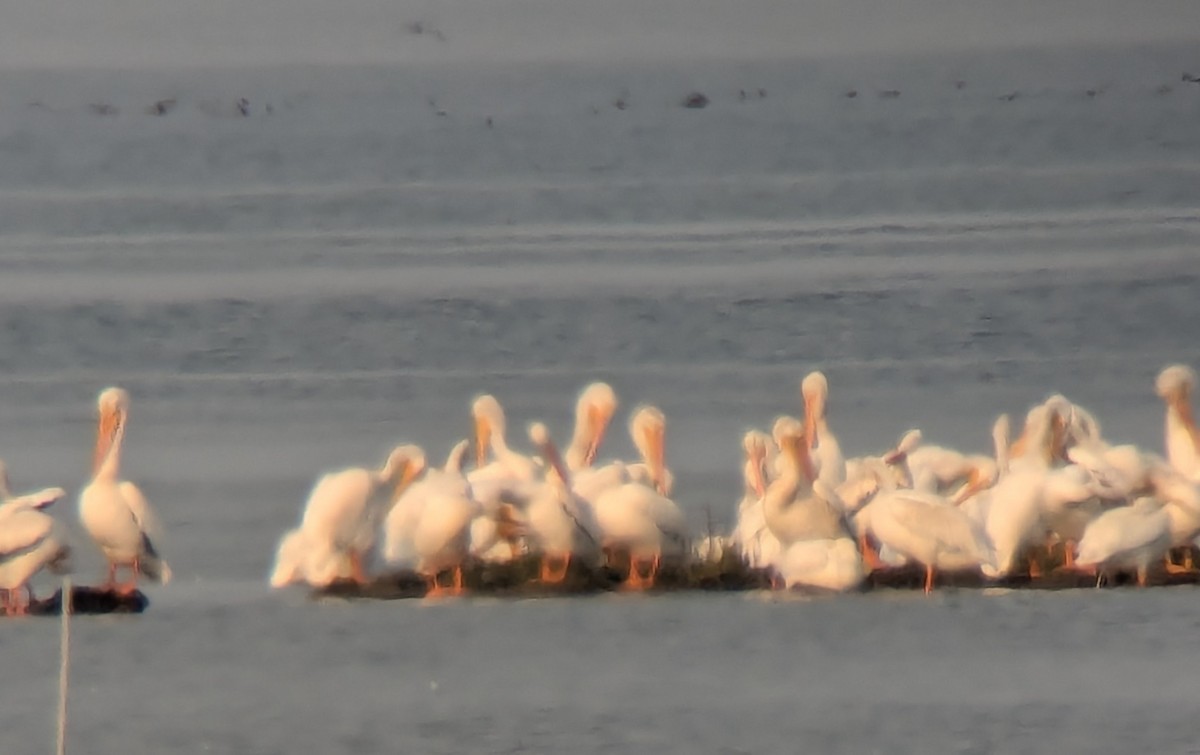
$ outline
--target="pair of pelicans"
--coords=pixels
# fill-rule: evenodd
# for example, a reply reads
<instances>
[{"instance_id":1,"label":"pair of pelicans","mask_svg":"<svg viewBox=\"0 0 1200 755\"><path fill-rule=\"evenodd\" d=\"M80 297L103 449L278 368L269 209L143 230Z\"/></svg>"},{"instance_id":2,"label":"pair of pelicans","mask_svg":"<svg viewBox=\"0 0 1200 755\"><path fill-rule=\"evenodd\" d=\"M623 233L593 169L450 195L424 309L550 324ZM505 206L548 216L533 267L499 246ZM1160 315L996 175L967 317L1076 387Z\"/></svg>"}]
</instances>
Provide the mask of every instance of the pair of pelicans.
<instances>
[{"instance_id":1,"label":"pair of pelicans","mask_svg":"<svg viewBox=\"0 0 1200 755\"><path fill-rule=\"evenodd\" d=\"M1189 404L1196 377L1190 368L1173 364L1158 375L1156 391L1166 404L1166 459L1131 445L1113 445L1103 438L1098 421L1087 411L1057 394L1029 411L1020 436L1010 446L1007 416L1000 416L993 427L995 457L968 455L937 446L921 446L920 430L908 431L895 448L878 456L845 460L824 416L825 378L811 375L803 384L807 407L804 425L786 416L776 421L771 437L755 430L745 435L745 491L730 542L753 567L771 570L780 583L846 591L858 585L869 571L914 562L925 567L925 591L932 589L936 570L979 570L990 579L1013 573L1027 549L1062 544L1065 569L1133 570L1144 586L1150 566L1162 558L1168 571L1190 570L1165 558L1172 548L1190 546L1200 533L1200 436ZM1031 576L1037 576L1039 558L1030 559ZM814 412L809 395L822 401Z\"/></svg>"},{"instance_id":2,"label":"pair of pelicans","mask_svg":"<svg viewBox=\"0 0 1200 755\"><path fill-rule=\"evenodd\" d=\"M121 449L128 417L129 397L123 389L113 387L102 391L98 398L99 423L91 480L80 493L79 512L82 523L105 557L109 568L104 588L127 594L136 590L138 578L142 575L165 584L172 576L169 568L154 546L160 529L153 508L135 484L120 479ZM18 496L11 492L5 467L0 464L0 597L6 615L26 613L34 598L29 582L44 567L59 573L67 569L70 549L63 527L43 510L67 494L61 487ZM127 568L131 574L126 582L118 584L116 579L118 568Z\"/></svg>"},{"instance_id":3,"label":"pair of pelicans","mask_svg":"<svg viewBox=\"0 0 1200 755\"><path fill-rule=\"evenodd\" d=\"M364 563L382 532L381 558L391 567L413 567L428 580L430 594L463 592L463 567L467 561L508 562L527 550L540 558L540 581L562 583L572 560L593 569L619 549L630 553L629 587L651 587L664 560L682 560L689 551L688 527L682 510L670 497L674 479L664 460L665 420L658 408L643 406L634 411L629 428L641 460L596 464L598 451L617 406L616 395L608 384L592 383L579 394L573 438L561 454L543 423L533 422L527 430L537 456L522 455L507 444L504 411L494 396L482 395L473 404L476 468L464 470L469 441L458 442L442 467L426 467L425 455L416 445L397 446L380 469L349 469L323 476L311 492L299 527L283 535L270 583L276 587L298 582L321 587L343 578L366 583ZM451 570L454 584L442 587L437 575Z\"/></svg>"}]
</instances>

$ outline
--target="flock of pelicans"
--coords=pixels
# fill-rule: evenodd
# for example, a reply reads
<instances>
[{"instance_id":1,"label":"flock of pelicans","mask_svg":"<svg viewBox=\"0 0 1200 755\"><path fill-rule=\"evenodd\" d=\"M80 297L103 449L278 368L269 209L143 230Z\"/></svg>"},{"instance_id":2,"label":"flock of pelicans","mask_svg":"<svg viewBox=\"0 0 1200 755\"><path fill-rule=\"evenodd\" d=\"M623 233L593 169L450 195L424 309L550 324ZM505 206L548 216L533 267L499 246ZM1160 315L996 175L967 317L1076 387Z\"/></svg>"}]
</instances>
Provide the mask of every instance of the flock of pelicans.
<instances>
[{"instance_id":1,"label":"flock of pelicans","mask_svg":"<svg viewBox=\"0 0 1200 755\"><path fill-rule=\"evenodd\" d=\"M488 394L474 400L474 467L467 471L468 440L457 443L441 467L430 466L417 445L397 446L379 469L353 468L321 476L309 496L299 526L282 537L270 581L276 588L297 582L323 588L343 579L367 584L367 564L376 557L393 569L413 569L427 580L429 594L462 594L464 566L537 557L540 583L562 583L571 567L598 568L627 553L629 589L652 588L663 564L736 556L748 567L767 571L777 587L805 586L837 591L855 589L872 571L916 563L925 569L925 591L933 589L936 571L976 570L993 579L1027 567L1020 557L1027 549L1062 544L1066 569L1135 571L1140 585L1160 562L1168 571L1193 570L1189 559L1175 565L1169 553L1200 538L1200 436L1189 400L1197 379L1191 368L1175 364L1160 372L1155 389L1166 405L1166 458L1133 446L1108 444L1094 415L1058 394L1029 410L1020 434L1010 443L1008 418L1003 415L994 424L995 456L970 455L922 443L918 429L907 433L882 455L845 459L827 417L828 382L814 371L801 382L804 418L779 417L770 434L755 430L744 435L745 487L732 534L693 542L684 513L671 497L674 481L665 458L665 417L654 406L639 406L628 425L640 460L597 462L599 450L618 403L613 390L605 383L592 383L579 394L574 434L562 453L540 421L527 428L535 455L525 455L507 445L503 408ZM137 486L120 478L120 457L130 404L127 392L109 387L98 396L99 424L91 479L79 494L80 521L109 564L104 589L132 594L141 576L166 584L172 573L154 545L160 528L152 508ZM0 463L0 595L6 615L25 613L33 599L29 580L42 569L67 569L69 549L63 528L44 509L66 495L60 487L14 496ZM116 580L121 567L130 571L124 583Z\"/></svg>"}]
</instances>

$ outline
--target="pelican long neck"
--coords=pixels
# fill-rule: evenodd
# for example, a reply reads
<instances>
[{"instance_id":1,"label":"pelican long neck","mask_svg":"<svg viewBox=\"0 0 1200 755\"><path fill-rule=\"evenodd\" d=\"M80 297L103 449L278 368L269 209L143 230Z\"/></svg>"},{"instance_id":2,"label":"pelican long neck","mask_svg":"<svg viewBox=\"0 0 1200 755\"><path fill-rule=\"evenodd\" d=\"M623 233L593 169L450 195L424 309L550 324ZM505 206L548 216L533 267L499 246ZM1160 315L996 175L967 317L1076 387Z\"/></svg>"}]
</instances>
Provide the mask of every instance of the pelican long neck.
<instances>
[{"instance_id":1,"label":"pelican long neck","mask_svg":"<svg viewBox=\"0 0 1200 755\"><path fill-rule=\"evenodd\" d=\"M994 447L994 451L998 472L1001 476L1008 471L1009 455L1009 419L1007 414L1001 414L994 423L992 435Z\"/></svg>"},{"instance_id":2,"label":"pelican long neck","mask_svg":"<svg viewBox=\"0 0 1200 755\"><path fill-rule=\"evenodd\" d=\"M118 413L118 423L106 448L98 459L95 471L93 475L93 480L114 481L118 479L120 471L120 462L126 423L124 413Z\"/></svg>"},{"instance_id":3,"label":"pelican long neck","mask_svg":"<svg viewBox=\"0 0 1200 755\"><path fill-rule=\"evenodd\" d=\"M1188 393L1184 392L1168 402L1165 425L1166 436L1165 443L1168 459L1173 467L1182 471L1184 468L1200 466L1200 430L1196 424Z\"/></svg>"},{"instance_id":4,"label":"pelican long neck","mask_svg":"<svg viewBox=\"0 0 1200 755\"><path fill-rule=\"evenodd\" d=\"M777 511L784 508L794 500L800 488L801 475L801 465L797 460L798 449L791 448L792 444L802 445L806 442L800 438L789 438L784 440L780 452L783 458L780 473L766 488L763 498L764 511Z\"/></svg>"},{"instance_id":5,"label":"pelican long neck","mask_svg":"<svg viewBox=\"0 0 1200 755\"><path fill-rule=\"evenodd\" d=\"M589 456L595 453L592 448L596 430L592 426L590 413L587 404L581 404L577 409L574 431L571 441L565 453L565 461L569 470L579 470L592 465Z\"/></svg>"}]
</instances>

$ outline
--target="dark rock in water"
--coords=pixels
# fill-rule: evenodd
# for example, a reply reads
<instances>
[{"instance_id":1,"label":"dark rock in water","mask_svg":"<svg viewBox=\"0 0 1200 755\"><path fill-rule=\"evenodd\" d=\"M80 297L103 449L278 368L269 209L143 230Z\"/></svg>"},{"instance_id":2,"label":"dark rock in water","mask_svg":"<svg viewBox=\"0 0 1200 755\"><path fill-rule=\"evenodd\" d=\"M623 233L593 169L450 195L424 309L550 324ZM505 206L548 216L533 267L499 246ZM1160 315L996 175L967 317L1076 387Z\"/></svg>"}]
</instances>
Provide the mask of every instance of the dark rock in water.
<instances>
[{"instance_id":1,"label":"dark rock in water","mask_svg":"<svg viewBox=\"0 0 1200 755\"><path fill-rule=\"evenodd\" d=\"M858 92L856 89L852 89L845 92L844 97L852 99L858 97Z\"/></svg>"},{"instance_id":2,"label":"dark rock in water","mask_svg":"<svg viewBox=\"0 0 1200 755\"><path fill-rule=\"evenodd\" d=\"M692 92L687 95L683 101L683 107L690 109L701 109L706 107L709 103L709 98L701 92Z\"/></svg>"},{"instance_id":3,"label":"dark rock in water","mask_svg":"<svg viewBox=\"0 0 1200 755\"><path fill-rule=\"evenodd\" d=\"M82 586L72 588L72 614L97 614L130 613L139 614L145 611L149 604L148 598L139 589L127 594L90 587ZM33 602L29 608L30 615L58 616L62 612L62 593L60 589L51 597Z\"/></svg>"},{"instance_id":4,"label":"dark rock in water","mask_svg":"<svg viewBox=\"0 0 1200 755\"><path fill-rule=\"evenodd\" d=\"M1006 94L1000 96L998 99L1004 101L1012 101L1018 98L1020 93L1016 91L1013 91Z\"/></svg>"},{"instance_id":5,"label":"dark rock in water","mask_svg":"<svg viewBox=\"0 0 1200 755\"><path fill-rule=\"evenodd\" d=\"M888 90L883 90L878 93L878 97L885 99L892 99L900 97L900 90L894 89L886 89Z\"/></svg>"}]
</instances>

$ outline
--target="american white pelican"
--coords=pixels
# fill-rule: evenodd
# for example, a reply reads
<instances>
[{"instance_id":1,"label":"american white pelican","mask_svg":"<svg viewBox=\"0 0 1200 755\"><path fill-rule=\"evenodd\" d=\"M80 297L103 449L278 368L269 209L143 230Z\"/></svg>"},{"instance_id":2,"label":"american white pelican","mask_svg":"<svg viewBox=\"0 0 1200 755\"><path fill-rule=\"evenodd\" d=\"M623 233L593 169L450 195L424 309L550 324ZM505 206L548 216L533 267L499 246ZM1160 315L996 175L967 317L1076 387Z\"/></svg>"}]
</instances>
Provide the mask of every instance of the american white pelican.
<instances>
[{"instance_id":1,"label":"american white pelican","mask_svg":"<svg viewBox=\"0 0 1200 755\"><path fill-rule=\"evenodd\" d=\"M575 427L571 442L567 448L564 457L567 468L573 473L592 466L618 403L615 393L607 383L595 382L590 384L581 392L577 402L575 414Z\"/></svg>"},{"instance_id":2,"label":"american white pelican","mask_svg":"<svg viewBox=\"0 0 1200 755\"><path fill-rule=\"evenodd\" d=\"M799 586L818 588L831 591L842 592L858 587L866 576L863 561L853 539L844 537L836 539L809 540L793 543L783 552L775 566L776 571L788 589Z\"/></svg>"},{"instance_id":3,"label":"american white pelican","mask_svg":"<svg viewBox=\"0 0 1200 755\"><path fill-rule=\"evenodd\" d=\"M129 400L128 392L120 388L110 387L100 393L98 399L99 425L94 457L92 479L79 495L79 511L83 525L109 562L105 588L116 589L117 568L124 565L132 570L131 581L119 587L122 592L130 592L136 589L138 577L143 574L166 585L171 577L171 570L156 548L155 539L159 537L158 519L148 501L133 482L119 480L121 451L127 423Z\"/></svg>"},{"instance_id":4,"label":"american white pelican","mask_svg":"<svg viewBox=\"0 0 1200 755\"><path fill-rule=\"evenodd\" d=\"M435 493L427 500L413 537L414 551L417 558L416 568L430 582L428 595L461 594L465 591L463 574L465 563L471 552L471 524L484 511L480 503L467 496L451 494ZM453 569L453 585L449 588L441 587L437 578L439 574L448 569Z\"/></svg>"},{"instance_id":5,"label":"american white pelican","mask_svg":"<svg viewBox=\"0 0 1200 755\"><path fill-rule=\"evenodd\" d=\"M674 477L665 464L665 415L658 408L651 405L642 405L637 408L631 416L629 428L631 437L642 458L642 462L626 464L626 470L632 480L640 482L654 488L660 495L670 496L673 489Z\"/></svg>"},{"instance_id":6,"label":"american white pelican","mask_svg":"<svg viewBox=\"0 0 1200 755\"><path fill-rule=\"evenodd\" d=\"M652 587L663 560L681 558L689 552L689 535L686 518L677 504L646 485L638 482L629 482L605 489L597 495L593 503L593 510L602 535L602 546L605 550L626 549L630 555L630 572L626 586L636 589ZM648 561L648 572L643 576L639 567Z\"/></svg>"},{"instance_id":7,"label":"american white pelican","mask_svg":"<svg viewBox=\"0 0 1200 755\"><path fill-rule=\"evenodd\" d=\"M297 583L303 583L315 587L326 587L337 580L353 578L352 571L346 557L335 550L327 539L313 539L304 529L296 528L285 533L279 544L273 569L269 580L272 587L278 588Z\"/></svg>"},{"instance_id":8,"label":"american white pelican","mask_svg":"<svg viewBox=\"0 0 1200 755\"><path fill-rule=\"evenodd\" d=\"M413 550L413 537L428 500L432 495L443 494L471 497L471 489L463 472L465 456L471 442L463 439L452 448L442 468L427 468L424 475L406 488L387 513L383 521L383 544L381 555L388 564L394 566L402 564L415 557Z\"/></svg>"},{"instance_id":9,"label":"american white pelican","mask_svg":"<svg viewBox=\"0 0 1200 755\"><path fill-rule=\"evenodd\" d=\"M1172 365L1162 370L1156 381L1156 391L1166 404L1165 443L1167 457L1172 467L1193 482L1200 482L1200 430L1197 426L1189 397L1196 384L1196 376L1192 369L1184 365Z\"/></svg>"},{"instance_id":10,"label":"american white pelican","mask_svg":"<svg viewBox=\"0 0 1200 755\"><path fill-rule=\"evenodd\" d=\"M975 568L993 563L994 554L985 534L959 509L938 496L911 490L895 490L880 493L858 513L858 518L878 542L926 567L925 593L933 589L935 570L955 570Z\"/></svg>"},{"instance_id":11,"label":"american white pelican","mask_svg":"<svg viewBox=\"0 0 1200 755\"><path fill-rule=\"evenodd\" d=\"M823 373L816 371L809 374L802 380L801 389L804 405L804 438L818 479L831 488L835 488L846 480L845 461L836 437L829 427L827 422L828 382Z\"/></svg>"},{"instance_id":12,"label":"american white pelican","mask_svg":"<svg viewBox=\"0 0 1200 755\"><path fill-rule=\"evenodd\" d=\"M760 431L751 429L743 438L745 461L743 466L744 492L736 512L736 523L730 539L750 568L763 568L777 560L782 550L777 539L767 527L763 510L763 497L766 491L765 469L771 437Z\"/></svg>"},{"instance_id":13,"label":"american white pelican","mask_svg":"<svg viewBox=\"0 0 1200 755\"><path fill-rule=\"evenodd\" d=\"M1086 567L1094 566L1098 569L1119 568L1135 569L1139 585L1145 586L1150 564L1164 557L1171 544L1171 514L1163 501L1153 497L1142 497L1129 506L1123 506L1103 513L1089 525L1079 543L1076 564Z\"/></svg>"},{"instance_id":14,"label":"american white pelican","mask_svg":"<svg viewBox=\"0 0 1200 755\"><path fill-rule=\"evenodd\" d=\"M913 487L918 490L949 496L953 502L960 503L994 484L1007 463L1008 416L1003 414L998 417L993 426L994 457L976 454L964 454L955 450L933 445L923 445L908 455L908 462L913 478Z\"/></svg>"},{"instance_id":15,"label":"american white pelican","mask_svg":"<svg viewBox=\"0 0 1200 755\"><path fill-rule=\"evenodd\" d=\"M486 394L477 398L472 405L476 447L476 468L467 472L467 480L471 484L474 498L488 505L498 505L504 501L526 501L533 484L540 478L541 471L534 459L511 449L508 445L506 437L506 421L503 409L496 398ZM490 463L486 461L489 448L494 458Z\"/></svg>"},{"instance_id":16,"label":"american white pelican","mask_svg":"<svg viewBox=\"0 0 1200 755\"><path fill-rule=\"evenodd\" d=\"M766 489L762 504L766 525L785 549L796 541L818 539L836 539L850 534L837 495L821 479L809 480L808 447L802 428L792 417L780 417L774 425L773 434L783 460L781 473Z\"/></svg>"},{"instance_id":17,"label":"american white pelican","mask_svg":"<svg viewBox=\"0 0 1200 755\"><path fill-rule=\"evenodd\" d=\"M590 503L572 492L570 481L570 473L554 445L544 424L536 421L529 426L529 437L546 462L545 479L531 497L526 512L528 532L533 550L541 555L540 580L546 583L560 583L565 579L571 559L579 559L591 566L595 566L601 553L602 533Z\"/></svg>"},{"instance_id":18,"label":"american white pelican","mask_svg":"<svg viewBox=\"0 0 1200 755\"><path fill-rule=\"evenodd\" d=\"M419 447L409 444L398 446L390 452L380 469L350 468L323 475L315 484L307 500L300 525L305 540L316 549L313 559L318 563L324 563L329 551L347 563L351 579L362 584L368 582L363 563L374 544L380 521L403 492L425 468L425 455Z\"/></svg>"},{"instance_id":19,"label":"american white pelican","mask_svg":"<svg viewBox=\"0 0 1200 755\"><path fill-rule=\"evenodd\" d=\"M29 583L32 577L43 568L49 568L57 574L67 571L70 550L63 531L53 518L34 506L17 503L0 506L0 589L3 593L3 609L6 615L25 614L33 596ZM24 601L21 596L24 591Z\"/></svg>"}]
</instances>

